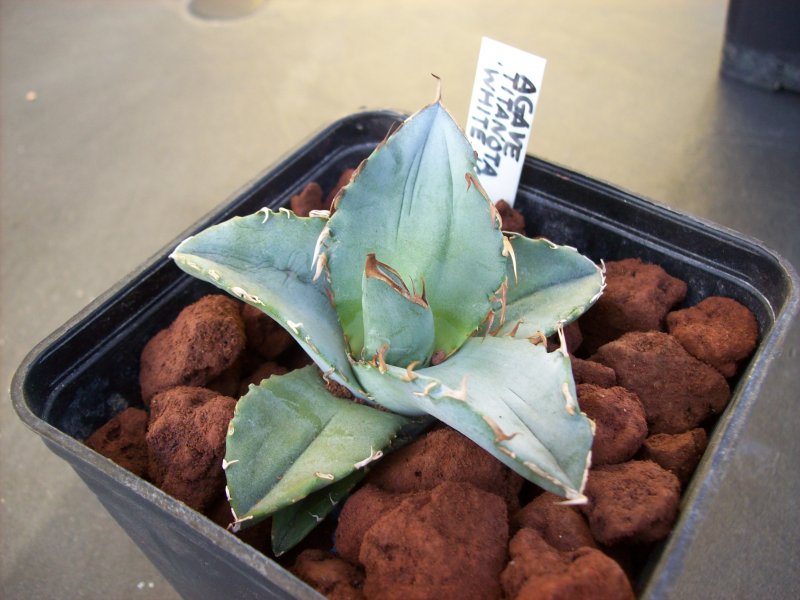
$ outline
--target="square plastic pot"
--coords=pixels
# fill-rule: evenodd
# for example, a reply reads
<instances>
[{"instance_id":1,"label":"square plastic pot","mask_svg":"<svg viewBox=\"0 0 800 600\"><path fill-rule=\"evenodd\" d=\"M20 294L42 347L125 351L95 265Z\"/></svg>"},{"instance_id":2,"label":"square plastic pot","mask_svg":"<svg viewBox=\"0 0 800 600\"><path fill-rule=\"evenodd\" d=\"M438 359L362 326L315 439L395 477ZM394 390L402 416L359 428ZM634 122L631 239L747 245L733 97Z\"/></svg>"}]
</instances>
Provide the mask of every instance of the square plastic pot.
<instances>
[{"instance_id":1,"label":"square plastic pot","mask_svg":"<svg viewBox=\"0 0 800 600\"><path fill-rule=\"evenodd\" d=\"M167 257L179 240L235 215L248 215L263 207L278 208L312 180L330 190L344 168L357 166L402 115L386 111L359 113L334 123L183 233L159 253L32 350L20 366L12 382L11 397L19 417L40 436L51 450L67 461L178 592L186 598L320 598L316 592L293 575L200 514L86 447L81 441L125 406L140 405L138 385L138 356L147 340L169 324L186 305L214 289L180 271ZM682 512L670 537L654 555L639 586L641 598L661 598L681 580L684 561L698 525L712 509L703 500L719 484L713 475L716 465L735 444L744 421L759 400L759 392L789 324L798 311L798 279L791 267L756 241L690 217L544 161L527 156L516 207L524 213L530 234L573 246L597 261L636 257L659 264L689 284L688 306L712 294L734 298L754 311L760 327L760 344L747 369L740 375L729 406L717 422L708 449L684 497Z\"/></svg>"}]
</instances>

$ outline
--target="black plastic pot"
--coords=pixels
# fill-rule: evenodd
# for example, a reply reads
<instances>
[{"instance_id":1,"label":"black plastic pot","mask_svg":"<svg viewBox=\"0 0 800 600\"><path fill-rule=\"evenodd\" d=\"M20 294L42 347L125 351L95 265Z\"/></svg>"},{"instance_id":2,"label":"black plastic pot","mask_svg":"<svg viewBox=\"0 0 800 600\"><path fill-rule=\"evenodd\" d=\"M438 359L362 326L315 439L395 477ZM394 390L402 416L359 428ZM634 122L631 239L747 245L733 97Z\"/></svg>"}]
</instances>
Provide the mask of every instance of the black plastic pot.
<instances>
[{"instance_id":1,"label":"black plastic pot","mask_svg":"<svg viewBox=\"0 0 800 600\"><path fill-rule=\"evenodd\" d=\"M386 111L356 114L331 125L288 158L251 183L216 210L176 238L162 252L101 297L39 345L25 358L12 381L11 396L20 418L57 454L67 460L109 511L182 596L189 598L319 598L316 592L278 565L201 515L86 447L81 441L122 408L139 404L138 357L147 340L173 320L183 307L213 289L181 272L167 257L177 242L217 221L284 204L308 182L317 180L325 190L333 186L343 168L356 166L384 136L400 115ZM759 392L788 326L800 306L797 275L783 260L756 242L548 163L527 157L516 207L524 213L530 233L574 246L597 261L634 257L657 263L689 284L688 306L711 294L732 297L749 307L759 319L760 346L739 381L728 409L717 423L708 450L684 498L683 511L671 536L654 558L641 585L643 597L659 598L681 578L683 559L697 526L708 514L702 499L719 484L712 475L716 464L735 443L743 421L759 399Z\"/></svg>"}]
</instances>

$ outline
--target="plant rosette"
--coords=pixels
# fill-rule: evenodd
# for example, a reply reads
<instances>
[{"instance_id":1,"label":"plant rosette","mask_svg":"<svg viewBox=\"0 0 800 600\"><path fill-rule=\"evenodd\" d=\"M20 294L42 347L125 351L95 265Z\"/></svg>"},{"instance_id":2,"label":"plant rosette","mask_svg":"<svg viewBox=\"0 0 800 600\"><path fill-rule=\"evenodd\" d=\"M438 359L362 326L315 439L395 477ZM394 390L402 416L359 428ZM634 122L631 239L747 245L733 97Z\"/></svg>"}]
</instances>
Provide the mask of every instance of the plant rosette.
<instances>
[{"instance_id":1,"label":"plant rosette","mask_svg":"<svg viewBox=\"0 0 800 600\"><path fill-rule=\"evenodd\" d=\"M291 334L319 368L307 367L254 384L238 403L227 434L224 466L235 528L247 527L273 515L273 540L299 541L360 479L366 466L378 459L409 430L433 417L456 429L525 478L573 503L581 503L591 458L593 424L580 410L562 328L585 312L599 298L605 284L602 269L572 248L503 232L500 215L477 181L474 150L439 99L411 117L375 148L333 200L331 210L300 217L286 209L262 211L215 225L181 243L171 256L181 268L267 313ZM324 384L329 380L344 386L354 399L335 397ZM547 352L545 338L560 333L561 351Z\"/></svg>"}]
</instances>

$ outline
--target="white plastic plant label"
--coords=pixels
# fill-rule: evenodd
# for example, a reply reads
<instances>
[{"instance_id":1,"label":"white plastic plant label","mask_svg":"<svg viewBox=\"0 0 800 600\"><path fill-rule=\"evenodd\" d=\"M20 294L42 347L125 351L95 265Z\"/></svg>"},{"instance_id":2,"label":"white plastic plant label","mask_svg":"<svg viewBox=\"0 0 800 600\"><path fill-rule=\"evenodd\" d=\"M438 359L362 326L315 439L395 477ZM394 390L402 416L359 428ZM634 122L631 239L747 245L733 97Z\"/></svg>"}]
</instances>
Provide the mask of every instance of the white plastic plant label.
<instances>
[{"instance_id":1,"label":"white plastic plant label","mask_svg":"<svg viewBox=\"0 0 800 600\"><path fill-rule=\"evenodd\" d=\"M512 205L516 194L529 139L546 63L545 59L491 39L483 37L481 46L465 132L477 154L477 171L480 181L492 201L496 202L502 199Z\"/></svg>"}]
</instances>

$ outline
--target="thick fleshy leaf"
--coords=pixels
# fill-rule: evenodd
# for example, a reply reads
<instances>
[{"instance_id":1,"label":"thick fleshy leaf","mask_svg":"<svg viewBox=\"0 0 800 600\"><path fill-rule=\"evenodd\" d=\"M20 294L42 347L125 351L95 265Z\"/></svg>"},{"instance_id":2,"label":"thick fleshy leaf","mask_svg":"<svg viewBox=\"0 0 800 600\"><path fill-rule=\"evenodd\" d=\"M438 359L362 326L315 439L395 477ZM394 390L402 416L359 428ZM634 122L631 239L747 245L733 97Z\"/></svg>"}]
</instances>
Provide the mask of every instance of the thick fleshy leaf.
<instances>
[{"instance_id":1,"label":"thick fleshy leaf","mask_svg":"<svg viewBox=\"0 0 800 600\"><path fill-rule=\"evenodd\" d=\"M380 353L387 363L399 365L407 365L415 361L421 364L428 364L433 351L434 337L433 315L424 297L411 292L395 271L390 266L379 263L371 253L366 262L362 284L363 297L362 302L365 341L364 346L364 356L370 358Z\"/></svg>"},{"instance_id":2,"label":"thick fleshy leaf","mask_svg":"<svg viewBox=\"0 0 800 600\"><path fill-rule=\"evenodd\" d=\"M300 542L346 497L363 478L367 471L362 469L355 472L343 479L313 493L304 499L278 511L273 515L271 532L272 548L276 556L280 556Z\"/></svg>"},{"instance_id":3,"label":"thick fleshy leaf","mask_svg":"<svg viewBox=\"0 0 800 600\"><path fill-rule=\"evenodd\" d=\"M301 218L286 210L275 212L265 209L253 215L234 218L209 228L181 243L171 255L180 268L229 292L234 296L259 308L287 329L327 376L344 385L360 398L364 395L354 379L347 356L343 333L336 314L330 302L328 285L325 277L313 278L312 261L316 242L327 221L322 218Z\"/></svg>"},{"instance_id":4,"label":"thick fleshy leaf","mask_svg":"<svg viewBox=\"0 0 800 600\"><path fill-rule=\"evenodd\" d=\"M544 239L532 239L516 235L511 241L515 261L508 257L508 287L505 320L501 326L496 319L491 331L495 335L506 335L511 334L515 337L530 337L539 332L549 336L556 332L558 326L574 321L589 308L599 297L604 287L604 277L601 269L590 260L579 253L574 248L556 245Z\"/></svg>"},{"instance_id":5,"label":"thick fleshy leaf","mask_svg":"<svg viewBox=\"0 0 800 600\"><path fill-rule=\"evenodd\" d=\"M549 490L573 500L581 501L592 443L592 423L578 408L569 358L562 352L548 353L543 346L537 346L524 339L487 337L469 339L459 351L442 364L414 371L391 366L375 366L369 363L353 365L358 378L376 401L394 411L411 415L428 413L458 430L523 476Z\"/></svg>"},{"instance_id":6,"label":"thick fleshy leaf","mask_svg":"<svg viewBox=\"0 0 800 600\"><path fill-rule=\"evenodd\" d=\"M353 355L359 359L364 343L361 286L363 265L369 252L396 269L407 285L420 291L425 281L428 301L434 316L435 336L434 351L448 355L457 349L485 318L491 306L491 299L506 277L502 235L493 205L488 201L477 183L474 152L461 131L443 106L437 102L416 114L375 150L357 171L351 183L341 191L323 239L335 304Z\"/></svg>"},{"instance_id":7,"label":"thick fleshy leaf","mask_svg":"<svg viewBox=\"0 0 800 600\"><path fill-rule=\"evenodd\" d=\"M238 402L226 441L225 465L230 503L240 525L247 526L306 497L312 493L342 479L376 459L407 421L403 417L333 396L328 392L315 367L309 366L281 376L274 376L254 387Z\"/></svg>"}]
</instances>

